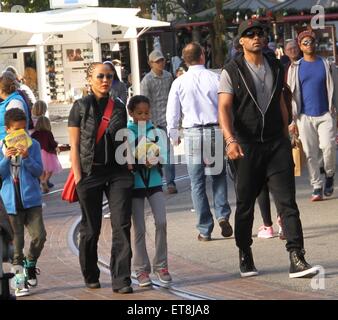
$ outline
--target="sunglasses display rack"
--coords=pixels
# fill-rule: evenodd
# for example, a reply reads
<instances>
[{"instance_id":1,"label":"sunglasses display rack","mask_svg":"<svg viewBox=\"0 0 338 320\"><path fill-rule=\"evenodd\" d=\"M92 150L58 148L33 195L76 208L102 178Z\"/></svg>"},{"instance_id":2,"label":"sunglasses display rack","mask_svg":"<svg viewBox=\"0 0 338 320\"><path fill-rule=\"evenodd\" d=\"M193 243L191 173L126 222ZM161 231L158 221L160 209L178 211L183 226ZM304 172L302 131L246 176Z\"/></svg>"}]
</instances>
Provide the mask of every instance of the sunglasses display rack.
<instances>
[{"instance_id":1,"label":"sunglasses display rack","mask_svg":"<svg viewBox=\"0 0 338 320\"><path fill-rule=\"evenodd\" d=\"M65 88L64 81L62 53L62 49L61 45L47 45L45 51L46 74L47 78L47 92L49 95L51 100L58 101L65 101Z\"/></svg>"},{"instance_id":2,"label":"sunglasses display rack","mask_svg":"<svg viewBox=\"0 0 338 320\"><path fill-rule=\"evenodd\" d=\"M110 60L111 61L113 56L113 52L110 50L110 46L109 43L102 43L101 46L102 60L104 61L106 60Z\"/></svg>"},{"instance_id":3,"label":"sunglasses display rack","mask_svg":"<svg viewBox=\"0 0 338 320\"><path fill-rule=\"evenodd\" d=\"M94 61L93 52L91 48L85 48L87 49L83 49L84 66L86 68Z\"/></svg>"}]
</instances>

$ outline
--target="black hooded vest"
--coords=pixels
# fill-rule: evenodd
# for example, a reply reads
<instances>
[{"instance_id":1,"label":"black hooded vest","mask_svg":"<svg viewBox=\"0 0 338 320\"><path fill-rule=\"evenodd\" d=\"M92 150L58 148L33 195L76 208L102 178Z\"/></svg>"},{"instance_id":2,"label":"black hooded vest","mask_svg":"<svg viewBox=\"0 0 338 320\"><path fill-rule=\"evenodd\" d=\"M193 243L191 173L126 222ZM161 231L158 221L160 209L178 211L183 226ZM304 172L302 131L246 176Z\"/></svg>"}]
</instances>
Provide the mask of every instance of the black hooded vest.
<instances>
[{"instance_id":1,"label":"black hooded vest","mask_svg":"<svg viewBox=\"0 0 338 320\"><path fill-rule=\"evenodd\" d=\"M94 111L94 102L95 96L90 95L78 100L74 103L74 107L80 108L79 110L81 119L80 130L80 156L81 172L90 173L92 166L94 157L95 143L97 133L99 125L99 121L97 121ZM127 122L126 106L118 99L114 99L114 109L107 129L112 140L113 149L112 151L114 155L116 150L124 141L115 141L115 135L118 130L126 128Z\"/></svg>"},{"instance_id":2,"label":"black hooded vest","mask_svg":"<svg viewBox=\"0 0 338 320\"><path fill-rule=\"evenodd\" d=\"M274 80L272 90L272 96L264 115L258 106L255 85L250 72L244 60L244 55L240 54L237 58L229 62L225 67L231 79L233 88L233 124L236 137L241 143L265 142L277 139L283 137L283 127L284 127L282 115L280 108L280 98L283 87L284 71L282 66L277 59L264 55L268 62L272 72Z\"/></svg>"}]
</instances>

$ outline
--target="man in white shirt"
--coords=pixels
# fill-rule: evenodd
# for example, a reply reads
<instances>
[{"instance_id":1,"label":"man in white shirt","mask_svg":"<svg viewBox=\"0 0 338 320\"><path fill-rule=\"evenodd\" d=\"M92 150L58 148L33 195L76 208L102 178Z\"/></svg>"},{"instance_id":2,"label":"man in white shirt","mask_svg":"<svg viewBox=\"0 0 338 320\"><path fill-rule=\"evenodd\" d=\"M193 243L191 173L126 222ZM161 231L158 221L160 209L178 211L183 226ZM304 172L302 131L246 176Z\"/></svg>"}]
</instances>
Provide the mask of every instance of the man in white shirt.
<instances>
[{"instance_id":1,"label":"man in white shirt","mask_svg":"<svg viewBox=\"0 0 338 320\"><path fill-rule=\"evenodd\" d=\"M168 133L174 145L178 145L180 141L178 132L181 115L183 115L182 125L184 129L185 151L188 171L191 181L191 192L194 208L198 218L197 227L199 231L198 240L203 241L210 241L214 225L206 190L206 176L210 175L212 182L212 187L214 199L215 216L221 228L222 237L230 237L233 231L229 221L231 210L227 198L226 168L222 144L224 140L218 126L218 118L217 95L219 80L219 76L215 73L206 69L204 49L197 42L192 42L183 49L183 59L189 67L188 71L176 79L173 83L169 93L166 116ZM217 140L217 151L214 145ZM222 143L219 148L218 143Z\"/></svg>"}]
</instances>

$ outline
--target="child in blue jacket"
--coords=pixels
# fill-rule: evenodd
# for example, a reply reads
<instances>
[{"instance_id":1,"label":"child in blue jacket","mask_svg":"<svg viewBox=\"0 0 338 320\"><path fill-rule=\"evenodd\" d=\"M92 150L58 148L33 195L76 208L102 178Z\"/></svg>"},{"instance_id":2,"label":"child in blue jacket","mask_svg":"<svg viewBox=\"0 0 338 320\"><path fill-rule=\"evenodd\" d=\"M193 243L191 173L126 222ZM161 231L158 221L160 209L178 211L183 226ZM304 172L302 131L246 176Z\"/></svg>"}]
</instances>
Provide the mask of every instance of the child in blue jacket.
<instances>
[{"instance_id":1,"label":"child in blue jacket","mask_svg":"<svg viewBox=\"0 0 338 320\"><path fill-rule=\"evenodd\" d=\"M136 95L131 98L128 104L128 112L132 119L128 123L129 135L128 140L131 146L131 150L135 156L136 164L134 164L134 187L132 199L132 220L134 236L133 267L135 272L140 286L143 287L151 285L150 275L151 267L146 247L145 236L146 232L144 207L145 203L145 198L147 198L152 210L155 222L155 254L152 265L153 271L161 282L167 284L171 282L171 277L168 271L167 246L167 232L165 200L162 188L162 182L161 167L158 161L166 162L166 147L162 145L167 141L165 132L155 128L150 120L150 103L147 97L140 95Z\"/></svg>"},{"instance_id":2,"label":"child in blue jacket","mask_svg":"<svg viewBox=\"0 0 338 320\"><path fill-rule=\"evenodd\" d=\"M33 287L37 285L37 280L36 276L40 271L35 267L44 245L46 238L46 233L43 221L42 212L42 200L39 179L43 171L40 146L36 140L32 139L32 145L28 148L21 145L7 148L5 140L3 141L0 153L0 175L2 179L1 195L11 223L14 233L14 251L13 266L12 270L15 275L13 279L12 285L15 289L16 296L22 296L29 295L29 286ZM5 124L7 135L17 130L26 128L26 115L21 109L13 108L5 112ZM27 256L25 258L23 253L24 245L24 227L26 227L31 237L31 242Z\"/></svg>"}]
</instances>

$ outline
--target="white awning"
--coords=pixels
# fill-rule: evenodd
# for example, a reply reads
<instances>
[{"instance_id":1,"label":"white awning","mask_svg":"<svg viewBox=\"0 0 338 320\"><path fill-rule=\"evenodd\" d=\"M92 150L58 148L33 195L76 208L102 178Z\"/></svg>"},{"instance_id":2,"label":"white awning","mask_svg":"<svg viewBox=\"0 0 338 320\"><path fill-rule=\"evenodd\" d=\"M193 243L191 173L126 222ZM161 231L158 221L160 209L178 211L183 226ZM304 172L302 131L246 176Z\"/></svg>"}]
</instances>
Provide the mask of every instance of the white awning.
<instances>
[{"instance_id":1,"label":"white awning","mask_svg":"<svg viewBox=\"0 0 338 320\"><path fill-rule=\"evenodd\" d=\"M86 8L74 8L54 10L36 13L10 13L0 12L0 28L30 33L47 33L73 31L81 29L96 21L106 24L114 25L123 27L138 28L148 28L155 27L168 26L171 24L167 22L138 18L136 15L139 11L139 9L120 8L103 8L90 7Z\"/></svg>"},{"instance_id":2,"label":"white awning","mask_svg":"<svg viewBox=\"0 0 338 320\"><path fill-rule=\"evenodd\" d=\"M155 27L159 27L170 26L171 23L140 18L136 16L140 9L126 8L114 8L84 7L82 8L72 8L53 10L35 13L10 13L0 12L0 48L3 47L37 45L37 63L38 67L39 91L40 100L47 100L47 95L46 86L41 79L45 79L46 70L45 69L44 50L43 45L50 43L55 43L62 44L74 42L92 42L94 59L100 60L100 42L103 38L108 43L110 39L116 42L118 38L130 42L131 62L131 69L133 86L133 90L135 94L139 93L140 84L137 39L140 35L150 28ZM122 30L120 35L112 37L112 27ZM54 37L57 33L62 33L62 37Z\"/></svg>"},{"instance_id":3,"label":"white awning","mask_svg":"<svg viewBox=\"0 0 338 320\"><path fill-rule=\"evenodd\" d=\"M94 21L75 21L71 23L46 23L38 19L38 17L29 16L25 16L25 13L0 13L0 28L10 30L21 32L32 33L48 33L74 31L85 27ZM20 17L17 16L20 15Z\"/></svg>"}]
</instances>

